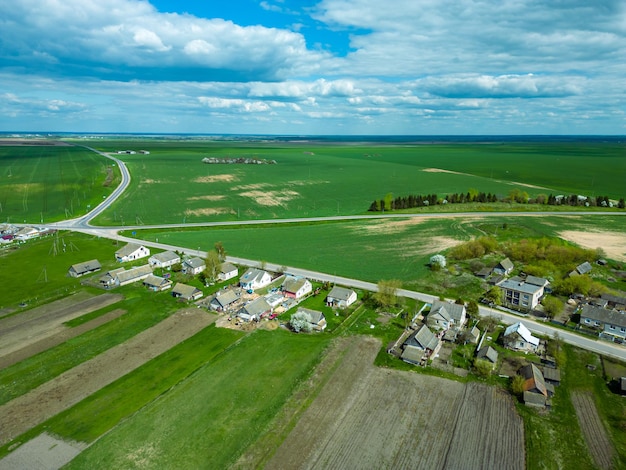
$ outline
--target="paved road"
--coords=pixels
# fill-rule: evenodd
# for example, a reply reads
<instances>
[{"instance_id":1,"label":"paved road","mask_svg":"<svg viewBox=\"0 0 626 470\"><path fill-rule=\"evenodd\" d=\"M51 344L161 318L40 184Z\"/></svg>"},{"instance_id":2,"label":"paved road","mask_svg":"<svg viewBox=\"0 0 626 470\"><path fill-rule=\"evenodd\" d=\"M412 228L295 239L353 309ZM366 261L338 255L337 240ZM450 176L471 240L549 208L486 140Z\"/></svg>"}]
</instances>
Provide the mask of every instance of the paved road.
<instances>
[{"instance_id":1,"label":"paved road","mask_svg":"<svg viewBox=\"0 0 626 470\"><path fill-rule=\"evenodd\" d=\"M95 227L90 225L90 221L109 207L124 192L132 179L124 162L110 155L89 147L84 147L116 162L122 174L122 181L110 196L89 213L81 217L50 225L51 228L72 230L97 236L129 242L140 241L147 246L168 250L177 250L195 256L206 257L206 252L176 246L124 237L118 234L118 230L135 230L152 228L163 229L182 227L199 227L266 224L276 224L323 221L340 221L391 218L409 218L414 217L429 218L514 217L538 217L567 215L586 216L621 215L626 217L626 212L569 211L563 212L475 212L453 213L381 214L302 218L211 222L113 227ZM523 317L481 306L478 313L482 316L496 316L502 323L509 324L522 320L532 332L553 337L557 332L565 342L588 350L626 361L626 348L615 344L585 337L555 327L528 317ZM377 285L373 283L294 267L286 267L287 272L323 282L327 281L350 287L372 291L377 291ZM430 303L438 297L429 294L401 289L398 295ZM237 257L227 257L228 261L241 265L259 267L261 262ZM277 271L285 267L267 263L266 269Z\"/></svg>"}]
</instances>

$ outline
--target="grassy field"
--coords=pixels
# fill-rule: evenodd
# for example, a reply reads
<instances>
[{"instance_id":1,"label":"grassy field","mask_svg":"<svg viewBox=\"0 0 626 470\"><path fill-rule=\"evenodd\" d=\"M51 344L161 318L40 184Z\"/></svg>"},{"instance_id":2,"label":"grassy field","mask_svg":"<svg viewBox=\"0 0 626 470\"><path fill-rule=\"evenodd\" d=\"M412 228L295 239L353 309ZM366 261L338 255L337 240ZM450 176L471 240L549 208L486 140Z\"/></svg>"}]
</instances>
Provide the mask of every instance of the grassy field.
<instances>
[{"instance_id":1,"label":"grassy field","mask_svg":"<svg viewBox=\"0 0 626 470\"><path fill-rule=\"evenodd\" d=\"M552 216L548 218L538 217L453 218L358 221L247 227L182 230L141 231L138 236L165 243L209 250L218 241L222 241L229 255L262 260L280 265L295 266L332 274L376 282L382 279L400 279L407 288L422 289L428 292L464 296L475 290L478 280L472 276L459 276L448 279L441 273L432 273L427 266L431 255L442 252L454 244L472 237L488 234L502 240L547 236L556 236L562 229L587 231L606 229L616 233L626 233L626 217L613 216L581 217Z\"/></svg>"},{"instance_id":2,"label":"grassy field","mask_svg":"<svg viewBox=\"0 0 626 470\"><path fill-rule=\"evenodd\" d=\"M372 201L390 193L397 195L466 192L471 188L506 196L515 187L534 195L541 193L623 196L626 168L622 147L612 144L423 145L386 146L282 144L206 142L164 142L104 141L98 143L100 150L113 152L125 148L148 149L150 154L122 155L135 178L125 196L96 221L106 225L196 222L200 221L319 216L364 213ZM205 156L224 157L253 157L277 161L277 165L205 165L201 160ZM424 171L435 168L448 172Z\"/></svg>"},{"instance_id":3,"label":"grassy field","mask_svg":"<svg viewBox=\"0 0 626 470\"><path fill-rule=\"evenodd\" d=\"M16 223L47 223L83 215L102 201L119 183L119 171L111 165L110 161L95 153L80 147L66 146L38 145L40 146L0 146L0 220Z\"/></svg>"},{"instance_id":4,"label":"grassy field","mask_svg":"<svg viewBox=\"0 0 626 470\"><path fill-rule=\"evenodd\" d=\"M148 468L202 468L210 462L211 468L227 468L257 437L281 408L296 386L309 375L329 341L327 336L320 335L300 336L287 332L257 331L239 342L237 346L218 356L168 393L122 423L111 432L101 438L69 464L68 468L130 468L141 466Z\"/></svg>"}]
</instances>

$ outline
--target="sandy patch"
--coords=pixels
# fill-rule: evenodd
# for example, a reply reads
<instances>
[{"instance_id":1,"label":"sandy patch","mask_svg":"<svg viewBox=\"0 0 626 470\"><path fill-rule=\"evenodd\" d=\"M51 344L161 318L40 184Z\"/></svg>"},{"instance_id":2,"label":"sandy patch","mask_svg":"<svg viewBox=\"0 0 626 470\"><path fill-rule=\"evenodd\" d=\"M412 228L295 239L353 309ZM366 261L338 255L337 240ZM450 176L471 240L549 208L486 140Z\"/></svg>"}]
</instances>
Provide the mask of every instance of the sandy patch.
<instances>
[{"instance_id":1,"label":"sandy patch","mask_svg":"<svg viewBox=\"0 0 626 470\"><path fill-rule=\"evenodd\" d=\"M243 191L254 190L260 190L273 187L273 185L269 183L255 183L253 184L243 185L232 187L231 190L236 191L245 190Z\"/></svg>"},{"instance_id":2,"label":"sandy patch","mask_svg":"<svg viewBox=\"0 0 626 470\"><path fill-rule=\"evenodd\" d=\"M158 184L162 182L160 180L148 179L144 179L140 181L142 182L140 183L145 184Z\"/></svg>"},{"instance_id":3,"label":"sandy patch","mask_svg":"<svg viewBox=\"0 0 626 470\"><path fill-rule=\"evenodd\" d=\"M294 181L289 181L285 184L291 186L306 186L322 184L329 184L330 182L331 181L321 180L296 180Z\"/></svg>"},{"instance_id":4,"label":"sandy patch","mask_svg":"<svg viewBox=\"0 0 626 470\"><path fill-rule=\"evenodd\" d=\"M460 172L448 170L435 168L427 168L422 170L422 171L432 173L446 173L459 175L472 176L476 176L471 174Z\"/></svg>"},{"instance_id":5,"label":"sandy patch","mask_svg":"<svg viewBox=\"0 0 626 470\"><path fill-rule=\"evenodd\" d=\"M584 248L593 249L602 248L608 257L620 261L626 261L626 237L623 233L591 231L581 231L570 230L560 232L559 236Z\"/></svg>"},{"instance_id":6,"label":"sandy patch","mask_svg":"<svg viewBox=\"0 0 626 470\"><path fill-rule=\"evenodd\" d=\"M298 192L287 190L281 191L251 191L240 193L241 196L254 199L257 204L264 206L281 206L299 196Z\"/></svg>"},{"instance_id":7,"label":"sandy patch","mask_svg":"<svg viewBox=\"0 0 626 470\"><path fill-rule=\"evenodd\" d=\"M413 226L418 225L426 221L427 218L417 217L400 220L393 220L389 219L376 221L367 225L361 225L357 228L350 229L361 233L365 232L369 235L394 234L401 233Z\"/></svg>"},{"instance_id":8,"label":"sandy patch","mask_svg":"<svg viewBox=\"0 0 626 470\"><path fill-rule=\"evenodd\" d=\"M43 433L20 447L0 461L0 470L18 469L43 470L59 469L69 462L81 452L86 447L84 444L70 441L65 441L54 437L46 433Z\"/></svg>"},{"instance_id":9,"label":"sandy patch","mask_svg":"<svg viewBox=\"0 0 626 470\"><path fill-rule=\"evenodd\" d=\"M540 186L525 183L517 182L506 182L507 184L512 185L516 185L529 188L546 190L550 190L552 189Z\"/></svg>"},{"instance_id":10,"label":"sandy patch","mask_svg":"<svg viewBox=\"0 0 626 470\"><path fill-rule=\"evenodd\" d=\"M187 198L187 201L219 201L225 199L226 196L222 195L205 195L203 196L199 196L191 197Z\"/></svg>"},{"instance_id":11,"label":"sandy patch","mask_svg":"<svg viewBox=\"0 0 626 470\"><path fill-rule=\"evenodd\" d=\"M207 216L223 214L227 214L232 212L230 208L225 208L210 208L190 209L186 209L184 213L186 217L187 216Z\"/></svg>"},{"instance_id":12,"label":"sandy patch","mask_svg":"<svg viewBox=\"0 0 626 470\"><path fill-rule=\"evenodd\" d=\"M234 182L239 180L238 176L231 174L223 174L219 175L212 175L199 177L193 180L193 182L200 183L205 183L228 182Z\"/></svg>"}]
</instances>

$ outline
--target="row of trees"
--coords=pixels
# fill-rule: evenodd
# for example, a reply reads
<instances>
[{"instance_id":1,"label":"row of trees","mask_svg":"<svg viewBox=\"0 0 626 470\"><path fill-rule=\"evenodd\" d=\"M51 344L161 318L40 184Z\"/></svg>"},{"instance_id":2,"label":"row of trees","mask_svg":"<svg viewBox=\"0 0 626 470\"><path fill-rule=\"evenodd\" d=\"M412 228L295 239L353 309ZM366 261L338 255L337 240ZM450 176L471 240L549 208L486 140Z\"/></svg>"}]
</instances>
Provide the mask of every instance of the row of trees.
<instances>
[{"instance_id":1,"label":"row of trees","mask_svg":"<svg viewBox=\"0 0 626 470\"><path fill-rule=\"evenodd\" d=\"M376 212L406 209L436 205L471 203L488 203L503 202L512 203L583 206L614 207L608 196L585 197L574 194L568 196L539 194L534 198L530 198L527 192L515 187L509 193L507 197L501 198L494 193L486 193L471 189L466 193L459 193L449 194L440 199L436 194L400 196L394 198L390 192L382 199L373 201L368 210ZM625 209L626 205L624 198L620 198L617 204L618 208Z\"/></svg>"}]
</instances>

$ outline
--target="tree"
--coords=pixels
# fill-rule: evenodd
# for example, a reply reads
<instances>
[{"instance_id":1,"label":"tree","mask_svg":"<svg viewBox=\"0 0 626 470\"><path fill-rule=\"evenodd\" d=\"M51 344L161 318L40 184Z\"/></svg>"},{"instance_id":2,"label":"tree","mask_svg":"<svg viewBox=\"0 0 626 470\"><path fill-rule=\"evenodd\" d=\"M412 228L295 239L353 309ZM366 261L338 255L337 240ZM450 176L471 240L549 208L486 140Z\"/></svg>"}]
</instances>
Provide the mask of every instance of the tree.
<instances>
[{"instance_id":1,"label":"tree","mask_svg":"<svg viewBox=\"0 0 626 470\"><path fill-rule=\"evenodd\" d=\"M401 286L401 281L397 280L382 280L378 282L378 290L373 296L374 300L380 307L384 308L388 308L397 304L397 291Z\"/></svg>"},{"instance_id":2,"label":"tree","mask_svg":"<svg viewBox=\"0 0 626 470\"><path fill-rule=\"evenodd\" d=\"M495 317L490 315L485 317L484 317L480 320L479 325L480 328L483 329L487 332L489 332L494 331L499 322L499 320Z\"/></svg>"},{"instance_id":3,"label":"tree","mask_svg":"<svg viewBox=\"0 0 626 470\"><path fill-rule=\"evenodd\" d=\"M626 208L626 202L624 198L620 198L618 204L618 208L622 209Z\"/></svg>"},{"instance_id":4,"label":"tree","mask_svg":"<svg viewBox=\"0 0 626 470\"><path fill-rule=\"evenodd\" d=\"M542 301L542 304L544 308L544 312L546 316L550 319L552 319L563 310L564 305L563 302L556 297L547 295Z\"/></svg>"},{"instance_id":5,"label":"tree","mask_svg":"<svg viewBox=\"0 0 626 470\"><path fill-rule=\"evenodd\" d=\"M311 332L312 330L311 319L308 313L300 311L292 315L289 322L291 327L293 331L298 332Z\"/></svg>"},{"instance_id":6,"label":"tree","mask_svg":"<svg viewBox=\"0 0 626 470\"><path fill-rule=\"evenodd\" d=\"M446 265L446 257L440 254L437 254L430 257L430 266L433 271L438 271L445 267Z\"/></svg>"},{"instance_id":7,"label":"tree","mask_svg":"<svg viewBox=\"0 0 626 470\"><path fill-rule=\"evenodd\" d=\"M207 254L205 261L206 267L205 272L206 270L206 276L211 280L215 280L220 271L220 267L222 263L220 259L217 251L211 249Z\"/></svg>"},{"instance_id":8,"label":"tree","mask_svg":"<svg viewBox=\"0 0 626 470\"><path fill-rule=\"evenodd\" d=\"M222 264L226 259L226 252L222 242L220 241L219 241L215 243L214 248L218 255L219 260Z\"/></svg>"},{"instance_id":9,"label":"tree","mask_svg":"<svg viewBox=\"0 0 626 470\"><path fill-rule=\"evenodd\" d=\"M485 299L497 305L501 305L502 303L502 292L500 288L496 286L493 286L485 295Z\"/></svg>"},{"instance_id":10,"label":"tree","mask_svg":"<svg viewBox=\"0 0 626 470\"><path fill-rule=\"evenodd\" d=\"M474 318L478 317L479 313L479 307L476 301L472 300L470 300L467 305L466 309L467 315L473 318Z\"/></svg>"},{"instance_id":11,"label":"tree","mask_svg":"<svg viewBox=\"0 0 626 470\"><path fill-rule=\"evenodd\" d=\"M483 359L476 358L474 361L474 368L477 375L484 378L488 377L491 373L493 369L491 363Z\"/></svg>"}]
</instances>

